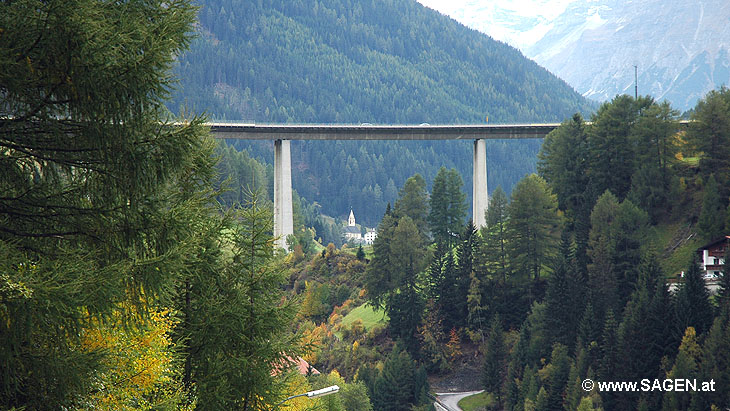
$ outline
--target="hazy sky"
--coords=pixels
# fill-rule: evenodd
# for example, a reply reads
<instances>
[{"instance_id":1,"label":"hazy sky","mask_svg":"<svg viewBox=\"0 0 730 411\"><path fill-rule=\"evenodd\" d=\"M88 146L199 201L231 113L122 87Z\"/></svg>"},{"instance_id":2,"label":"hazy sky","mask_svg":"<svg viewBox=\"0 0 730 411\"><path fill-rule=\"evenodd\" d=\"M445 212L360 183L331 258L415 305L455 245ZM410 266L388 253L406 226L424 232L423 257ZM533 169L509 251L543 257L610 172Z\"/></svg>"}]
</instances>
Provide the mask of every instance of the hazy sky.
<instances>
[{"instance_id":1,"label":"hazy sky","mask_svg":"<svg viewBox=\"0 0 730 411\"><path fill-rule=\"evenodd\" d=\"M421 4L439 11L470 27L481 31L498 40L504 41L521 49L534 43L542 37L551 27L551 22L566 9L569 4L577 0L447 0L418 0Z\"/></svg>"}]
</instances>

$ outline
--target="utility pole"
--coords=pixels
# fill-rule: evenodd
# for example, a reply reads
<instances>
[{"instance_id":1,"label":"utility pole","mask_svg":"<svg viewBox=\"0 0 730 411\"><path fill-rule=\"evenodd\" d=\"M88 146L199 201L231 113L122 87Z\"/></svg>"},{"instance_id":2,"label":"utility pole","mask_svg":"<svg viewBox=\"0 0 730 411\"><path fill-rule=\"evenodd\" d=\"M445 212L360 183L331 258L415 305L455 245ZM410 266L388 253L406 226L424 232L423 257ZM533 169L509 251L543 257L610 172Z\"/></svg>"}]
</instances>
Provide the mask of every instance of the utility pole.
<instances>
[{"instance_id":1,"label":"utility pole","mask_svg":"<svg viewBox=\"0 0 730 411\"><path fill-rule=\"evenodd\" d=\"M638 70L637 65L634 65L635 71L635 100L638 100Z\"/></svg>"}]
</instances>

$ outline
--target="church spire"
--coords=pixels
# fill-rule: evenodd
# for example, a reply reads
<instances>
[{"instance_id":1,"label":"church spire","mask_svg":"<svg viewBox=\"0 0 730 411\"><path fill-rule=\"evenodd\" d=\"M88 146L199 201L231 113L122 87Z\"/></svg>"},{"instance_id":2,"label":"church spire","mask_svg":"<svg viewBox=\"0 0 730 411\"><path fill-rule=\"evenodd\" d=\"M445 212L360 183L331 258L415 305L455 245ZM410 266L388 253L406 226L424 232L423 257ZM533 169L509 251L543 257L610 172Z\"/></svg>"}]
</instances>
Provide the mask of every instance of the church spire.
<instances>
[{"instance_id":1,"label":"church spire","mask_svg":"<svg viewBox=\"0 0 730 411\"><path fill-rule=\"evenodd\" d=\"M348 226L354 226L356 225L355 220L354 214L352 209L351 209L348 220Z\"/></svg>"}]
</instances>

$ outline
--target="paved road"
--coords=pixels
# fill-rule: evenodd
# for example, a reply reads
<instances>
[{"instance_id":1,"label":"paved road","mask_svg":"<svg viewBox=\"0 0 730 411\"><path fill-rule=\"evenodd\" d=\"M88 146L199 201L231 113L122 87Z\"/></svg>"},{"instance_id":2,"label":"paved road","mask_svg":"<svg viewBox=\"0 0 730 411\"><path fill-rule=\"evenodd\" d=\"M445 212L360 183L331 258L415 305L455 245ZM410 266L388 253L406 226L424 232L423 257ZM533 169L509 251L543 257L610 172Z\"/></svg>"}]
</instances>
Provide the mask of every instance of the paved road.
<instances>
[{"instance_id":1,"label":"paved road","mask_svg":"<svg viewBox=\"0 0 730 411\"><path fill-rule=\"evenodd\" d=\"M446 393L436 393L437 398L447 407L447 411L459 411L462 409L456 404L463 398L475 394L483 392L483 390L479 391L460 392ZM437 403L435 403L436 410L444 411L444 407Z\"/></svg>"}]
</instances>

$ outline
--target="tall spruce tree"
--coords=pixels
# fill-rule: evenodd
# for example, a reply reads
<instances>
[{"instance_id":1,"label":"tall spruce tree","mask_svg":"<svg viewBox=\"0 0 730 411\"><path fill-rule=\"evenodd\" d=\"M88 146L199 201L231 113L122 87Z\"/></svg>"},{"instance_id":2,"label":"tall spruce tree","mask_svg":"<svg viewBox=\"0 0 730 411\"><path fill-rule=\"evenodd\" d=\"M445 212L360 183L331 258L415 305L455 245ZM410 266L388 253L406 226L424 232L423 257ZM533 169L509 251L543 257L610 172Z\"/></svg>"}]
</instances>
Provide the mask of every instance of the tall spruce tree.
<instances>
[{"instance_id":1,"label":"tall spruce tree","mask_svg":"<svg viewBox=\"0 0 730 411\"><path fill-rule=\"evenodd\" d=\"M560 250L555 267L552 274L547 280L548 284L544 302L546 306L548 329L551 334L550 338L552 342L557 342L571 348L575 342L579 317L582 312L581 296L578 285L570 272L575 270L572 259L571 242L565 230L562 237Z\"/></svg>"},{"instance_id":2,"label":"tall spruce tree","mask_svg":"<svg viewBox=\"0 0 730 411\"><path fill-rule=\"evenodd\" d=\"M458 171L454 169L448 170L444 167L441 167L434 180L431 196L429 201L430 205L430 211L428 217L429 224L434 241L438 243L441 242L450 245L455 242L462 227L466 211L465 195L461 190L463 183Z\"/></svg>"},{"instance_id":3,"label":"tall spruce tree","mask_svg":"<svg viewBox=\"0 0 730 411\"><path fill-rule=\"evenodd\" d=\"M459 241L456 247L456 257L457 263L454 271L455 275L451 284L450 300L445 303L443 308L445 312L446 325L449 326L459 328L467 325L468 312L467 299L469 291L469 287L473 273L474 255L478 245L476 229L470 219L459 236Z\"/></svg>"},{"instance_id":4,"label":"tall spruce tree","mask_svg":"<svg viewBox=\"0 0 730 411\"><path fill-rule=\"evenodd\" d=\"M632 140L635 141L636 161L635 171L631 183L630 197L634 203L646 210L654 224L658 221L661 214L666 212L671 186L671 166L675 159L677 148L674 138L678 128L676 120L678 113L670 107L669 103L665 101L660 104L653 103L641 112L631 131Z\"/></svg>"},{"instance_id":5,"label":"tall spruce tree","mask_svg":"<svg viewBox=\"0 0 730 411\"><path fill-rule=\"evenodd\" d=\"M285 299L282 287L287 273L273 264L272 214L270 210L262 207L255 196L236 216L232 230L234 235L224 244L233 256L223 262L221 272L193 278L190 284L192 298L186 296L184 310L191 313L183 332L188 338L192 382L196 388L199 409L231 409L254 410L263 409L282 400L284 379L278 378L290 361L301 353L296 335L288 331L297 309L291 300Z\"/></svg>"},{"instance_id":6,"label":"tall spruce tree","mask_svg":"<svg viewBox=\"0 0 730 411\"><path fill-rule=\"evenodd\" d=\"M506 283L508 277L509 263L508 255L509 251L507 227L508 214L508 200L506 194L499 185L493 192L489 200L489 206L486 212L486 220L487 226L481 229L483 241L480 250L480 260L492 277Z\"/></svg>"},{"instance_id":7,"label":"tall spruce tree","mask_svg":"<svg viewBox=\"0 0 730 411\"><path fill-rule=\"evenodd\" d=\"M604 103L592 118L592 125L589 131L588 142L588 168L586 173L589 177L590 184L598 195L609 189L622 201L628 194L635 165L635 153L631 136L632 127L639 113L639 108L644 102L644 98L640 98L638 102L628 95L621 95L616 97L610 102Z\"/></svg>"},{"instance_id":8,"label":"tall spruce tree","mask_svg":"<svg viewBox=\"0 0 730 411\"><path fill-rule=\"evenodd\" d=\"M561 210L566 210L570 216L574 216L577 211L584 205L584 192L588 179L586 172L587 162L587 134L585 122L580 114L576 114L570 119L565 121L555 130L546 137L538 155L538 172L551 186L557 196L559 206Z\"/></svg>"},{"instance_id":9,"label":"tall spruce tree","mask_svg":"<svg viewBox=\"0 0 730 411\"><path fill-rule=\"evenodd\" d=\"M548 405L547 410L557 410L564 409L564 399L566 395L566 386L567 388L571 364L568 347L559 343L553 345L550 362L550 369L547 386L547 401Z\"/></svg>"},{"instance_id":10,"label":"tall spruce tree","mask_svg":"<svg viewBox=\"0 0 730 411\"><path fill-rule=\"evenodd\" d=\"M695 150L701 153L700 168L705 177L714 173L721 187L720 193L722 198L727 198L730 194L730 136L730 90L724 86L719 90L712 90L702 99L698 103L691 117L692 121L688 134L688 141L693 145Z\"/></svg>"},{"instance_id":11,"label":"tall spruce tree","mask_svg":"<svg viewBox=\"0 0 730 411\"><path fill-rule=\"evenodd\" d=\"M499 317L495 315L492 320L486 345L484 348L484 362L482 379L484 388L487 391L494 394L497 402L497 406L501 406L502 402L502 387L505 375L505 365L507 354L505 348L502 327Z\"/></svg>"},{"instance_id":12,"label":"tall spruce tree","mask_svg":"<svg viewBox=\"0 0 730 411\"><path fill-rule=\"evenodd\" d=\"M666 373L666 378L671 380L688 379L696 379L698 375L698 362L700 358L701 352L698 342L698 337L693 327L688 327L685 331L681 341L678 354L670 371ZM690 392L668 390L664 395L662 406L662 410L689 410L691 405L692 396Z\"/></svg>"},{"instance_id":13,"label":"tall spruce tree","mask_svg":"<svg viewBox=\"0 0 730 411\"><path fill-rule=\"evenodd\" d=\"M724 224L723 220L725 209L714 174L711 174L706 181L704 188L704 193L702 207L698 222L698 227L703 235L709 240L714 240L723 234Z\"/></svg>"},{"instance_id":14,"label":"tall spruce tree","mask_svg":"<svg viewBox=\"0 0 730 411\"><path fill-rule=\"evenodd\" d=\"M426 182L420 174L416 174L407 179L403 187L399 192L399 197L396 202L393 211L394 214L398 219L407 215L416 225L421 238L419 241L425 241L429 234L428 219L429 212L428 193L426 190Z\"/></svg>"},{"instance_id":15,"label":"tall spruce tree","mask_svg":"<svg viewBox=\"0 0 730 411\"><path fill-rule=\"evenodd\" d=\"M80 349L79 339L93 320L120 314L128 324L144 319L149 307L167 302L175 281L197 243L194 223L185 220L207 199L196 191L213 176L212 142L201 137L204 133L199 117L175 126L163 106L173 81L169 69L177 55L187 46L196 12L190 1L111 2L86 0L35 2L31 1L3 2L0 8L0 189L0 257L3 267L0 279L2 320L0 326L3 377L0 381L0 408L57 409L74 407L101 368L103 351Z\"/></svg>"},{"instance_id":16,"label":"tall spruce tree","mask_svg":"<svg viewBox=\"0 0 730 411\"><path fill-rule=\"evenodd\" d=\"M652 327L650 314L653 291L656 285L663 281L660 271L653 267L644 266L639 280L625 308L623 318L618 330L618 337L619 351L623 354L619 359L618 368L618 374L628 381L638 381L649 376L659 377L659 373L662 356L656 357L656 352L652 347L654 339L666 337L659 335L651 335ZM638 393L627 393L617 399L620 409L636 408L639 398Z\"/></svg>"},{"instance_id":17,"label":"tall spruce tree","mask_svg":"<svg viewBox=\"0 0 730 411\"><path fill-rule=\"evenodd\" d=\"M368 301L376 308L383 307L387 296L394 286L394 275L392 271L392 266L390 262L390 245L397 222L388 203L385 214L378 226L378 235L375 239L373 245L373 256L367 268L367 274L365 277L365 288L367 292Z\"/></svg>"},{"instance_id":18,"label":"tall spruce tree","mask_svg":"<svg viewBox=\"0 0 730 411\"><path fill-rule=\"evenodd\" d=\"M399 220L390 244L390 257L394 288L388 294L385 307L389 317L389 326L392 334L402 339L407 349L413 353L417 352L418 344L416 337L417 329L420 324L425 303L422 297L417 277L424 266L426 258L423 242L419 242L419 232L415 224L407 215Z\"/></svg>"},{"instance_id":19,"label":"tall spruce tree","mask_svg":"<svg viewBox=\"0 0 730 411\"><path fill-rule=\"evenodd\" d=\"M702 276L699 263L696 257L694 257L685 272L684 281L676 292L675 303L676 332L678 336L682 335L688 327L694 327L694 330L700 335L708 330L713 320L713 308L709 300L709 294Z\"/></svg>"},{"instance_id":20,"label":"tall spruce tree","mask_svg":"<svg viewBox=\"0 0 730 411\"><path fill-rule=\"evenodd\" d=\"M528 278L538 280L545 267L551 265L558 250L561 220L557 213L557 202L556 198L545 181L539 176L532 174L522 179L514 188L512 194L512 199L508 207L509 220L508 227L510 238L512 263L514 267L513 272L521 272Z\"/></svg>"},{"instance_id":21,"label":"tall spruce tree","mask_svg":"<svg viewBox=\"0 0 730 411\"><path fill-rule=\"evenodd\" d=\"M606 313L600 345L601 356L599 364L598 375L601 381L615 381L620 379L618 367L621 354L619 350L618 339L618 325L612 310L610 308ZM601 395L605 409L616 409L618 395L614 392L606 391Z\"/></svg>"},{"instance_id":22,"label":"tall spruce tree","mask_svg":"<svg viewBox=\"0 0 730 411\"><path fill-rule=\"evenodd\" d=\"M433 237L436 243L450 243L451 240L448 226L449 202L447 186L447 168L441 167L434 179L430 199L430 209L428 217L429 226Z\"/></svg>"},{"instance_id":23,"label":"tall spruce tree","mask_svg":"<svg viewBox=\"0 0 730 411\"><path fill-rule=\"evenodd\" d=\"M415 380L416 371L414 362L409 354L398 345L396 345L388 357L380 374L375 381L372 396L373 408L378 410L397 411L404 411L411 410L413 405L417 404L416 391L421 387L416 387Z\"/></svg>"}]
</instances>

